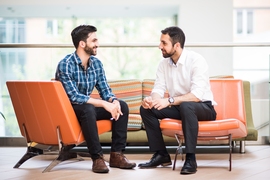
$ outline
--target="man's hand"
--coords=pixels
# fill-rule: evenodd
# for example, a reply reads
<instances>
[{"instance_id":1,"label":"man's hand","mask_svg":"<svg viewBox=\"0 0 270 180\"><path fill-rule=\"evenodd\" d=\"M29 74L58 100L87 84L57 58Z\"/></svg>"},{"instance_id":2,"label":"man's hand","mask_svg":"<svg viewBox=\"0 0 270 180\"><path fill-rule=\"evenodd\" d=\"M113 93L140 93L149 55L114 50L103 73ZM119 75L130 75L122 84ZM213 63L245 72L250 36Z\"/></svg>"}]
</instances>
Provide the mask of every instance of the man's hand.
<instances>
[{"instance_id":1,"label":"man's hand","mask_svg":"<svg viewBox=\"0 0 270 180\"><path fill-rule=\"evenodd\" d=\"M152 101L153 101L151 96L147 97L145 97L142 102L142 107L146 109L151 109L152 107Z\"/></svg>"},{"instance_id":2,"label":"man's hand","mask_svg":"<svg viewBox=\"0 0 270 180\"><path fill-rule=\"evenodd\" d=\"M121 114L122 116L123 114L121 110L120 102L118 100L114 100L113 103L114 104L118 107L117 110L116 118L115 119L113 114L112 113L112 117L114 120L118 120Z\"/></svg>"},{"instance_id":3,"label":"man's hand","mask_svg":"<svg viewBox=\"0 0 270 180\"><path fill-rule=\"evenodd\" d=\"M111 113L112 117L112 120L113 118L116 122L119 118L121 114L122 115L124 114L122 113L120 104L118 100L114 100L113 103L108 103L107 101L104 107L107 111Z\"/></svg>"},{"instance_id":4,"label":"man's hand","mask_svg":"<svg viewBox=\"0 0 270 180\"><path fill-rule=\"evenodd\" d=\"M155 109L160 110L164 108L165 108L171 104L169 103L167 98L162 98L164 99L157 99L152 101L152 105Z\"/></svg>"}]
</instances>

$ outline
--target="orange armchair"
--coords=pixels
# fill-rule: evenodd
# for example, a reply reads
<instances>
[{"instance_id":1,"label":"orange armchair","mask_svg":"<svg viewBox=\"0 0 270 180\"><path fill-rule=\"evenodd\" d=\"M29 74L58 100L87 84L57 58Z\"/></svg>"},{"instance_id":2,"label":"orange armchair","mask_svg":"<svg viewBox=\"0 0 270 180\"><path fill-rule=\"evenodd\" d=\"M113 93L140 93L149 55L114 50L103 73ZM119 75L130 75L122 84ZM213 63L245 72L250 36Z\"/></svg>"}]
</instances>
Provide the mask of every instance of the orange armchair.
<instances>
[{"instance_id":1,"label":"orange armchair","mask_svg":"<svg viewBox=\"0 0 270 180\"><path fill-rule=\"evenodd\" d=\"M241 138L247 136L246 117L245 106L244 99L243 86L242 80L232 79L210 79L211 87L213 92L214 98L218 105L214 106L217 113L216 121L199 121L198 140L206 141L213 140L228 140L229 148L229 171L231 171L232 161L231 163L232 142L232 138ZM180 152L182 155L182 159L183 161L182 147L182 143L184 140L182 128L182 123L180 120L172 119L162 119L160 122L160 127L162 131L163 135L174 137L178 140L179 146L176 151L175 156L173 167L174 171L175 167L177 156Z\"/></svg>"},{"instance_id":2,"label":"orange armchair","mask_svg":"<svg viewBox=\"0 0 270 180\"><path fill-rule=\"evenodd\" d=\"M76 158L80 155L83 156L84 154L70 151L72 148L84 142L84 138L80 126L70 102L61 83L57 81L8 81L6 82L21 133L26 138L27 144L27 151L14 167L15 168L20 167L24 162L33 157L38 155L45 154L43 149L35 148L36 143L49 146L59 146L58 157L48 166L47 166L43 172L47 172L61 162L72 158ZM111 120L102 120L97 121L98 133L101 134L105 132L111 131ZM78 159L82 161L82 158Z\"/></svg>"}]
</instances>

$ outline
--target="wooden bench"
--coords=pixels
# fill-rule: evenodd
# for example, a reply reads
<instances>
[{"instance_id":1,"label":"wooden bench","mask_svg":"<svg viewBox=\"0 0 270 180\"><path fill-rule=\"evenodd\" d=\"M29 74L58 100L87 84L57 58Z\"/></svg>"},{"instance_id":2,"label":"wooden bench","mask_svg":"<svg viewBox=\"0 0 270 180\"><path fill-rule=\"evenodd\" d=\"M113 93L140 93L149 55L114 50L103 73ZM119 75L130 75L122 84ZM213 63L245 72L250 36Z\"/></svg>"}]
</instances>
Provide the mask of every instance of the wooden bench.
<instances>
[{"instance_id":1,"label":"wooden bench","mask_svg":"<svg viewBox=\"0 0 270 180\"><path fill-rule=\"evenodd\" d=\"M77 158L86 154L73 152L69 151L74 147L84 142L84 138L77 118L70 102L61 83L57 81L8 81L6 82L21 133L26 138L27 144L27 151L25 154L13 168L19 168L24 162L33 157L38 155L45 154L43 149L35 147L36 144L40 144L49 146L59 146L58 157L47 166L43 172L47 172L61 162L73 158ZM98 133L101 134L105 132L111 131L111 120L97 120ZM82 161L82 158L78 159Z\"/></svg>"},{"instance_id":2,"label":"wooden bench","mask_svg":"<svg viewBox=\"0 0 270 180\"><path fill-rule=\"evenodd\" d=\"M217 113L217 117L215 121L199 121L199 125L198 140L204 141L219 140L228 140L229 148L229 171L231 171L231 165L232 139L246 137L247 135L246 115L242 80L232 79L210 79L211 87L213 92L214 98L218 105L214 106ZM178 153L182 154L182 159L183 161L182 144L184 140L182 128L182 123L180 120L172 119L164 119L160 121L160 125L163 135L174 137L178 140L179 146L176 151L175 158L173 166L173 170L175 169L175 165Z\"/></svg>"}]
</instances>

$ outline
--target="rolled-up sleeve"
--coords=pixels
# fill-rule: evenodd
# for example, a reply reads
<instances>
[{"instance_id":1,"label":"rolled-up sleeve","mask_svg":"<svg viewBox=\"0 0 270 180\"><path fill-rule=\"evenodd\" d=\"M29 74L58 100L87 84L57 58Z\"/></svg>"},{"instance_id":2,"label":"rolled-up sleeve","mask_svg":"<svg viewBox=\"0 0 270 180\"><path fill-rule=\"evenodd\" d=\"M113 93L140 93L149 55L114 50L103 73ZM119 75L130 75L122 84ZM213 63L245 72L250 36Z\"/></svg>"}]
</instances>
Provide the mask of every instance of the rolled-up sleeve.
<instances>
[{"instance_id":1,"label":"rolled-up sleeve","mask_svg":"<svg viewBox=\"0 0 270 180\"><path fill-rule=\"evenodd\" d=\"M205 93L209 91L209 79L208 70L208 66L204 58L199 58L201 59L195 60L197 61L193 64L194 66L192 74L193 74L191 81L191 93L195 95L198 99L203 100L203 98L205 95Z\"/></svg>"}]
</instances>

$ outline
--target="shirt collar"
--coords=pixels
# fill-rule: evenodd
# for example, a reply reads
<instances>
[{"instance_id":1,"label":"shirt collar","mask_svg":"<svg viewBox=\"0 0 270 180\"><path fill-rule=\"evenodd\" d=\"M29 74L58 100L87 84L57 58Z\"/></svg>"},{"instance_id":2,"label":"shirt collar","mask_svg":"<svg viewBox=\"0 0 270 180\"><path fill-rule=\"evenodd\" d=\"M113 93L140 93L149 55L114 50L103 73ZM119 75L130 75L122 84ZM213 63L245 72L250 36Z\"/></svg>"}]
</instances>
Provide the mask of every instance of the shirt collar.
<instances>
[{"instance_id":1,"label":"shirt collar","mask_svg":"<svg viewBox=\"0 0 270 180\"><path fill-rule=\"evenodd\" d=\"M75 62L79 65L83 64L82 63L81 59L80 58L76 52L75 50L74 55ZM91 62L95 60L94 56L90 56L89 61L88 62L90 67Z\"/></svg>"},{"instance_id":2,"label":"shirt collar","mask_svg":"<svg viewBox=\"0 0 270 180\"><path fill-rule=\"evenodd\" d=\"M185 63L187 55L187 53L185 49L183 49L181 54L176 64L175 65L173 61L170 57L169 60L169 64L171 65L178 66L180 64L184 65L183 64Z\"/></svg>"},{"instance_id":3,"label":"shirt collar","mask_svg":"<svg viewBox=\"0 0 270 180\"><path fill-rule=\"evenodd\" d=\"M184 49L183 49L179 59L177 63L178 64L183 64L181 65L185 64L186 59L187 55L187 51Z\"/></svg>"},{"instance_id":4,"label":"shirt collar","mask_svg":"<svg viewBox=\"0 0 270 180\"><path fill-rule=\"evenodd\" d=\"M79 65L83 64L82 63L82 62L79 56L77 54L75 50L74 55L75 62Z\"/></svg>"}]
</instances>

